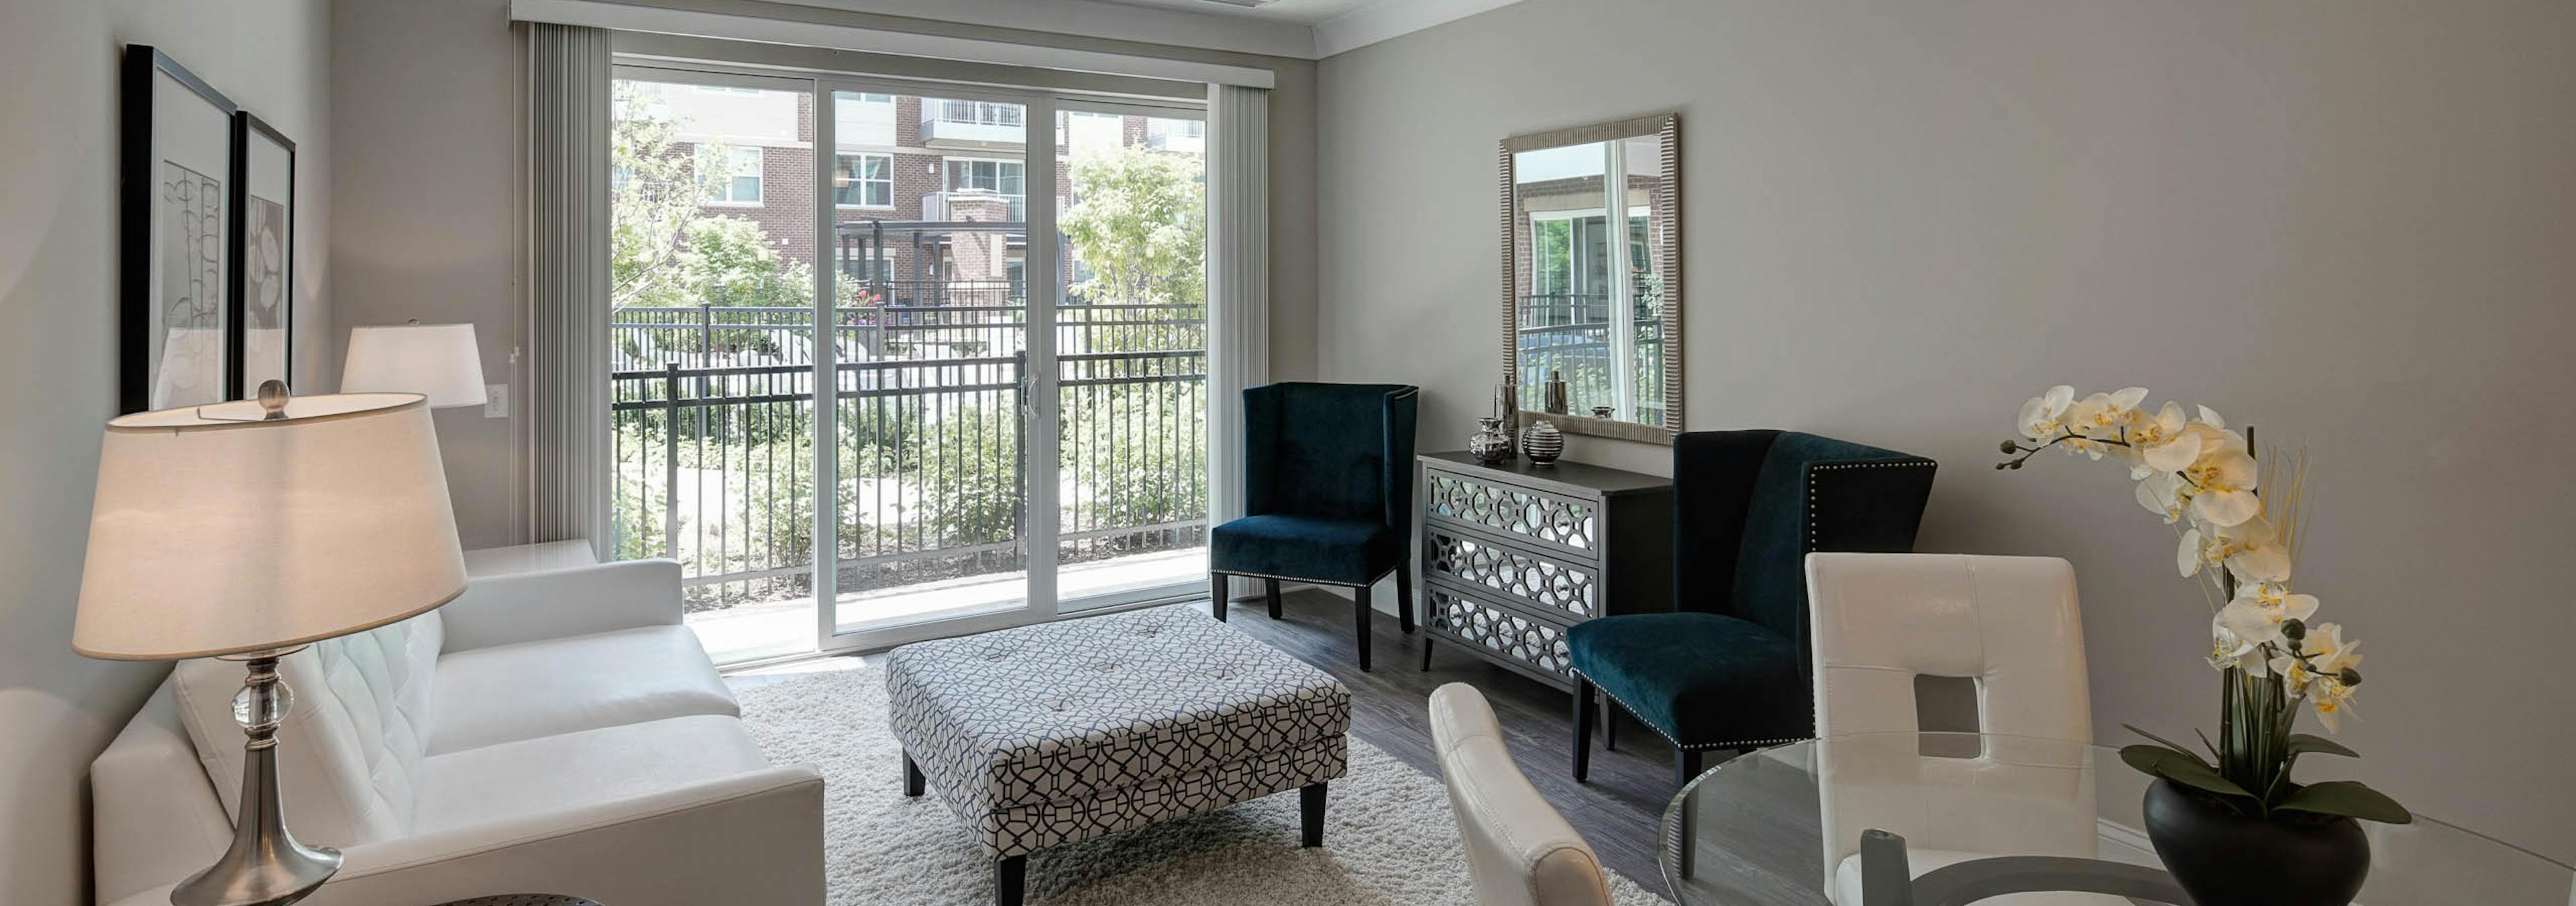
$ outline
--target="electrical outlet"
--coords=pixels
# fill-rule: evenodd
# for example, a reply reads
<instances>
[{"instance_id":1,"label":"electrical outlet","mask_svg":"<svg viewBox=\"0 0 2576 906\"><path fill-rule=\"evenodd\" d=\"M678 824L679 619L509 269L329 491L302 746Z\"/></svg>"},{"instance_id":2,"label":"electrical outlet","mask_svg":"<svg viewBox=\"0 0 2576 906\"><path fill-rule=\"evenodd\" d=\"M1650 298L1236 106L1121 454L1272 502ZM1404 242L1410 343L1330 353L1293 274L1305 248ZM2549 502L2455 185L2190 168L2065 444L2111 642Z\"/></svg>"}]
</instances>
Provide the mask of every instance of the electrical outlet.
<instances>
[{"instance_id":1,"label":"electrical outlet","mask_svg":"<svg viewBox=\"0 0 2576 906\"><path fill-rule=\"evenodd\" d=\"M487 400L483 412L485 419L500 419L509 417L510 413L509 397L508 393L510 384L488 384L487 389Z\"/></svg>"}]
</instances>

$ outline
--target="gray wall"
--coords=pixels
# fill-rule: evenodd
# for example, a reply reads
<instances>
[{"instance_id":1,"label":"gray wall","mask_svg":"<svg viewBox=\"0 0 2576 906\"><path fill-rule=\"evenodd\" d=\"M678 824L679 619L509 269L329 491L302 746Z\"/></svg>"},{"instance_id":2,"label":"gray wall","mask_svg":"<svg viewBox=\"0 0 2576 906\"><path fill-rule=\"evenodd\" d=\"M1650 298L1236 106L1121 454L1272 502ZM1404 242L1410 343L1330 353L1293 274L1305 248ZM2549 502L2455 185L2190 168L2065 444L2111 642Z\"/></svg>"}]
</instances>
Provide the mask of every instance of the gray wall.
<instances>
[{"instance_id":1,"label":"gray wall","mask_svg":"<svg viewBox=\"0 0 2576 906\"><path fill-rule=\"evenodd\" d=\"M2565 859L2576 855L2576 789L2563 768L2576 726L2557 651L2576 626L2561 565L2576 541L2568 388L2576 377L2576 6L2561 2L2194 2L1533 0L1325 60L1320 66L1320 369L1326 379L1421 383L1423 449L1458 449L1498 373L1495 141L1507 135L1670 109L1683 116L1688 427L1804 429L1930 455L1943 463L1921 549L2069 557L2082 582L2098 736L2125 742L2124 721L2180 735L2216 720L2202 597L2173 574L2173 535L2136 506L2115 466L2051 457L2010 475L1989 467L2022 399L2055 382L2108 390L2136 382L2260 426L2268 448L2312 451L2314 512L2299 583L2367 645L2361 721L2342 734L2367 757L2351 769L2414 807ZM1573 458L1666 472L1665 448L1579 440Z\"/></svg>"},{"instance_id":2,"label":"gray wall","mask_svg":"<svg viewBox=\"0 0 2576 906\"><path fill-rule=\"evenodd\" d=\"M330 240L341 301L333 342L344 342L348 326L419 320L476 324L489 381L512 383L512 418L486 420L477 409L443 410L437 417L463 544L469 548L526 541L526 357L510 358L521 338L523 314L516 282L516 54L503 0L336 0L332 25L335 140L345 162L332 175L341 218ZM1314 65L1308 61L1048 36L821 10L766 6L763 11L885 27L901 27L1273 68L1272 289L1274 376L1311 378L1315 367Z\"/></svg>"},{"instance_id":3,"label":"gray wall","mask_svg":"<svg viewBox=\"0 0 2576 906\"><path fill-rule=\"evenodd\" d=\"M161 665L90 662L69 650L102 422L115 413L117 312L118 62L123 43L156 44L232 98L299 142L295 321L297 386L334 373L328 343L330 275L323 248L329 229L330 149L324 69L328 10L323 0L17 0L8 4L0 34L0 219L0 410L0 595L0 822L0 903L54 906L87 903L87 765L167 669Z\"/></svg>"}]
</instances>

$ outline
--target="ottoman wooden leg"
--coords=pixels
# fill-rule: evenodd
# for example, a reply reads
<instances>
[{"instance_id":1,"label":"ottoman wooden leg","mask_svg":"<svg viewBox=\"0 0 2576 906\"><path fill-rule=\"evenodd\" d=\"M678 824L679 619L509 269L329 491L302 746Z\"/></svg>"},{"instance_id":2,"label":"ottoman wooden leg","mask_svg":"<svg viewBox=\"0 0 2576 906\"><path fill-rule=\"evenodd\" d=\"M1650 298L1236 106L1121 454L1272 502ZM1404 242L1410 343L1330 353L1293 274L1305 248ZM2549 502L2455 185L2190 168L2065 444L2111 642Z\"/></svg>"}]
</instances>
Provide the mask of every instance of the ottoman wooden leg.
<instances>
[{"instance_id":1,"label":"ottoman wooden leg","mask_svg":"<svg viewBox=\"0 0 2576 906\"><path fill-rule=\"evenodd\" d=\"M1327 783L1317 782L1301 787L1301 812L1302 846L1309 848L1322 846L1325 809L1327 798Z\"/></svg>"},{"instance_id":2,"label":"ottoman wooden leg","mask_svg":"<svg viewBox=\"0 0 2576 906\"><path fill-rule=\"evenodd\" d=\"M1273 578L1265 578L1264 583L1264 589L1269 617L1274 620L1282 619L1283 615L1280 584L1280 580Z\"/></svg>"},{"instance_id":3,"label":"ottoman wooden leg","mask_svg":"<svg viewBox=\"0 0 2576 906\"><path fill-rule=\"evenodd\" d=\"M1227 575L1213 572L1210 575L1212 616L1221 621L1226 621L1228 617L1227 597L1228 589Z\"/></svg>"},{"instance_id":4,"label":"ottoman wooden leg","mask_svg":"<svg viewBox=\"0 0 2576 906\"><path fill-rule=\"evenodd\" d=\"M925 791L925 777L912 757L906 752L903 757L904 767L904 795L908 797L920 797Z\"/></svg>"},{"instance_id":5,"label":"ottoman wooden leg","mask_svg":"<svg viewBox=\"0 0 2576 906\"><path fill-rule=\"evenodd\" d=\"M995 901L998 906L1021 906L1024 900L1027 856L1020 855L999 859L995 865Z\"/></svg>"}]
</instances>

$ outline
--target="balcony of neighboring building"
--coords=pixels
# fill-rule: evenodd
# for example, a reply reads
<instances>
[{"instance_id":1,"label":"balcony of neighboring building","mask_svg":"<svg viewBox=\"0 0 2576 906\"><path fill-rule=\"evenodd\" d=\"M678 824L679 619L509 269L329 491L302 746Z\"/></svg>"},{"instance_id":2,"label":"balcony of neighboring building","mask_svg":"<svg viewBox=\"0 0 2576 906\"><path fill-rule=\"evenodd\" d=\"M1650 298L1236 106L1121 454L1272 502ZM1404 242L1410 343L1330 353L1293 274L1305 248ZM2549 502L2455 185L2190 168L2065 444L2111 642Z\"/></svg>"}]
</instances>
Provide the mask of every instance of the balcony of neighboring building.
<instances>
[{"instance_id":1,"label":"balcony of neighboring building","mask_svg":"<svg viewBox=\"0 0 2576 906\"><path fill-rule=\"evenodd\" d=\"M1026 132L1026 108L1017 104L951 99L925 99L921 103L921 141L926 148L952 150L984 150L1017 149L1024 145Z\"/></svg>"}]
</instances>

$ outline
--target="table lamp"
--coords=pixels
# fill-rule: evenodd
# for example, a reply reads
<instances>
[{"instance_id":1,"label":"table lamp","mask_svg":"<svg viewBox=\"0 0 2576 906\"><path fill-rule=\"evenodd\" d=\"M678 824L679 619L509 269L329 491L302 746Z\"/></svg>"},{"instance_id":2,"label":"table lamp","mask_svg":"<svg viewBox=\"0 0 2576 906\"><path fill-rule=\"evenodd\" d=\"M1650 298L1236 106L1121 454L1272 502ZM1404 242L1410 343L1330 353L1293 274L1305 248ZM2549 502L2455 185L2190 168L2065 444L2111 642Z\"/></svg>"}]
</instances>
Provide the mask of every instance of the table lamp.
<instances>
[{"instance_id":1,"label":"table lamp","mask_svg":"<svg viewBox=\"0 0 2576 906\"><path fill-rule=\"evenodd\" d=\"M107 422L72 646L87 657L122 660L174 660L214 657L246 662L248 677L233 709L248 738L234 838L218 862L177 885L171 896L177 906L277 906L303 899L339 869L338 851L299 843L284 825L277 772L277 730L292 708L292 692L278 679L278 660L314 642L394 623L443 605L464 591L465 574L427 401L417 394L346 394L290 398L282 382L268 381L257 399L137 413Z\"/></svg>"},{"instance_id":2,"label":"table lamp","mask_svg":"<svg viewBox=\"0 0 2576 906\"><path fill-rule=\"evenodd\" d=\"M339 389L341 393L400 392L424 394L433 408L483 405L488 401L473 324L421 324L415 320L403 325L352 327L344 360L344 370Z\"/></svg>"}]
</instances>

